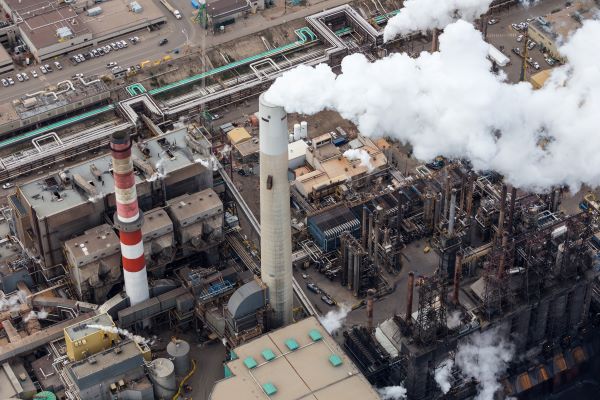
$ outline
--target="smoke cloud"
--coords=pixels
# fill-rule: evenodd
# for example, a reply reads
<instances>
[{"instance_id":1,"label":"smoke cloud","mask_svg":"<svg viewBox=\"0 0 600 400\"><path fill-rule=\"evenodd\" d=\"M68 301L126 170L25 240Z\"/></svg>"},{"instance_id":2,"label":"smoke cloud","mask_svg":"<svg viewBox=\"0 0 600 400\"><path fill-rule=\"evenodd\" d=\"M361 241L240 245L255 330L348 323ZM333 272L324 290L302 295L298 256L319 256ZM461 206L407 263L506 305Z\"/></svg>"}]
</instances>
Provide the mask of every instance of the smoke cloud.
<instances>
[{"instance_id":1,"label":"smoke cloud","mask_svg":"<svg viewBox=\"0 0 600 400\"><path fill-rule=\"evenodd\" d=\"M41 310L37 312L33 310L29 312L26 316L23 317L23 322L27 322L33 318L35 318L39 320L48 318L49 313L44 309Z\"/></svg>"},{"instance_id":2,"label":"smoke cloud","mask_svg":"<svg viewBox=\"0 0 600 400\"><path fill-rule=\"evenodd\" d=\"M403 35L418 31L423 31L435 28L442 29L451 23L460 19L468 21L473 21L486 12L492 0L406 0L400 12L389 20L384 31L384 41L388 41L399 35Z\"/></svg>"},{"instance_id":3,"label":"smoke cloud","mask_svg":"<svg viewBox=\"0 0 600 400\"><path fill-rule=\"evenodd\" d=\"M406 389L402 386L390 386L378 389L377 390L381 400L399 400L406 399Z\"/></svg>"},{"instance_id":4,"label":"smoke cloud","mask_svg":"<svg viewBox=\"0 0 600 400\"><path fill-rule=\"evenodd\" d=\"M139 344L149 344L150 340L138 335L136 335L124 329L119 328L112 326L107 326L96 324L88 324L87 327L92 328L99 329L106 332L114 333L122 335Z\"/></svg>"},{"instance_id":5,"label":"smoke cloud","mask_svg":"<svg viewBox=\"0 0 600 400\"><path fill-rule=\"evenodd\" d=\"M479 382L478 387L479 390L475 400L493 400L495 393L501 389L501 385L498 381L499 377L506 371L509 361L513 358L514 352L514 347L511 343L504 340L498 329L493 329L480 333L476 333L470 336L468 342L460 345L456 354L455 363L465 377L475 379ZM436 381L443 390L446 386L442 387L439 381L436 372ZM442 384L449 381L442 380Z\"/></svg>"},{"instance_id":6,"label":"smoke cloud","mask_svg":"<svg viewBox=\"0 0 600 400\"><path fill-rule=\"evenodd\" d=\"M470 160L475 170L495 170L504 175L507 182L524 189L543 190L555 185L567 184L575 192L583 182L596 187L600 182L600 137L597 133L600 119L600 56L600 21L587 21L560 49L570 63L555 69L543 88L534 91L529 83L509 84L503 74L497 75L491 72L491 63L487 58L489 46L471 24L460 20L447 26L440 38L440 51L432 54L424 52L417 58L398 53L371 63L361 53L348 56L342 62L340 75L336 76L327 65L300 66L283 74L265 94L269 102L284 106L288 112L311 114L327 109L338 111L343 117L356 123L364 136L387 136L412 144L415 157L427 161L439 155Z\"/></svg>"},{"instance_id":7,"label":"smoke cloud","mask_svg":"<svg viewBox=\"0 0 600 400\"><path fill-rule=\"evenodd\" d=\"M349 149L344 152L343 155L346 158L351 161L356 160L360 160L360 166L365 166L368 170L368 172L372 172L374 168L371 162L371 157L367 151L363 149Z\"/></svg>"},{"instance_id":8,"label":"smoke cloud","mask_svg":"<svg viewBox=\"0 0 600 400\"><path fill-rule=\"evenodd\" d=\"M434 377L436 382L440 388L443 394L446 394L450 390L451 386L450 377L451 379L451 373L454 363L452 359L446 360L436 369Z\"/></svg>"},{"instance_id":9,"label":"smoke cloud","mask_svg":"<svg viewBox=\"0 0 600 400\"><path fill-rule=\"evenodd\" d=\"M320 317L319 319L321 323L326 330L330 334L342 327L343 323L351 309L348 305L343 304L336 310L332 310L327 313L324 317Z\"/></svg>"},{"instance_id":10,"label":"smoke cloud","mask_svg":"<svg viewBox=\"0 0 600 400\"><path fill-rule=\"evenodd\" d=\"M26 304L27 293L23 291L19 290L11 296L0 298L0 312L7 311L19 311L21 304Z\"/></svg>"}]
</instances>

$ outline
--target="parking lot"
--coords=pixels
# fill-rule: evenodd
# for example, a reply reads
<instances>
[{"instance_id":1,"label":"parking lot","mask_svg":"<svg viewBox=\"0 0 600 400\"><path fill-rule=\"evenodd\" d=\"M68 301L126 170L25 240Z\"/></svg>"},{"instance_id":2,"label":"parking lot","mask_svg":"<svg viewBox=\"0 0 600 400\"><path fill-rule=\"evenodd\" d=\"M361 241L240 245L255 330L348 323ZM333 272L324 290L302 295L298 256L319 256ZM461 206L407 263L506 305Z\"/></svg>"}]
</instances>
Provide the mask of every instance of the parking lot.
<instances>
[{"instance_id":1,"label":"parking lot","mask_svg":"<svg viewBox=\"0 0 600 400\"><path fill-rule=\"evenodd\" d=\"M492 44L504 53L511 61L509 65L502 68L510 82L518 82L521 74L521 64L522 60L521 56L513 52L512 49L519 47L521 55L523 53L524 45L523 40L517 41L518 37L524 34L524 30L514 28L512 24L517 25L521 23L526 23L539 16L543 16L558 8L563 8L565 5L565 0L545 0L536 2L529 6L525 6L511 7L508 11L504 10L492 14L491 18L499 20L496 24L487 26L487 41ZM528 50L529 63L527 73L528 77L537 72L554 67L559 64L549 65L545 59L543 51L537 45ZM539 64L539 69L535 69L535 63Z\"/></svg>"}]
</instances>

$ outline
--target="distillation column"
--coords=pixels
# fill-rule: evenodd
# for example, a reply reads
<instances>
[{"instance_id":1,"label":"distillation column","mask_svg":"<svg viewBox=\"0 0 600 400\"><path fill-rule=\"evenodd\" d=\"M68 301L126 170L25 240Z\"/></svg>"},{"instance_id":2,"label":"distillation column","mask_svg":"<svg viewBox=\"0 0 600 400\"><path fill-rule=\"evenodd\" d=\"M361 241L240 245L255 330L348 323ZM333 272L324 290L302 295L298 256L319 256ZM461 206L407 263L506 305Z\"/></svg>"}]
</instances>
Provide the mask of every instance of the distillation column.
<instances>
[{"instance_id":1,"label":"distillation column","mask_svg":"<svg viewBox=\"0 0 600 400\"><path fill-rule=\"evenodd\" d=\"M287 115L283 108L269 103L262 94L259 102L260 156L260 207L261 229L261 278L268 288L270 304L273 310L272 327L284 326L292 322L293 300L291 249L290 198L290 190L287 172L288 168L288 138Z\"/></svg>"},{"instance_id":2,"label":"distillation column","mask_svg":"<svg viewBox=\"0 0 600 400\"><path fill-rule=\"evenodd\" d=\"M120 238L125 289L132 306L149 298L149 292L142 237L143 214L138 207L135 179L131 154L131 142L129 134L125 131L113 133L110 145L112 157L113 174L115 183L115 195L117 210L114 220L114 225L119 231Z\"/></svg>"}]
</instances>

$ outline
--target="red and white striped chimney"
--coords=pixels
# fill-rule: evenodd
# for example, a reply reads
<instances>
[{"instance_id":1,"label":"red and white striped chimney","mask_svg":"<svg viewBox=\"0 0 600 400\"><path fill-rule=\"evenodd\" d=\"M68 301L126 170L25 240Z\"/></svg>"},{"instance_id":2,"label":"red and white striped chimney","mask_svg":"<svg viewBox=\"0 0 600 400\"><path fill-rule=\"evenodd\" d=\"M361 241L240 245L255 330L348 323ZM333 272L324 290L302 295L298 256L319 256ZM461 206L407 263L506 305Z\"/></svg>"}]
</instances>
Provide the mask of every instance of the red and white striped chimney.
<instances>
[{"instance_id":1,"label":"red and white striped chimney","mask_svg":"<svg viewBox=\"0 0 600 400\"><path fill-rule=\"evenodd\" d=\"M128 131L113 132L110 145L112 156L113 173L115 184L115 195L117 210L114 220L115 227L119 230L121 249L125 290L130 300L131 305L135 305L149 298L149 292L145 262L141 228L143 224L143 213L139 210L138 205L133 164L131 157L131 141Z\"/></svg>"}]
</instances>

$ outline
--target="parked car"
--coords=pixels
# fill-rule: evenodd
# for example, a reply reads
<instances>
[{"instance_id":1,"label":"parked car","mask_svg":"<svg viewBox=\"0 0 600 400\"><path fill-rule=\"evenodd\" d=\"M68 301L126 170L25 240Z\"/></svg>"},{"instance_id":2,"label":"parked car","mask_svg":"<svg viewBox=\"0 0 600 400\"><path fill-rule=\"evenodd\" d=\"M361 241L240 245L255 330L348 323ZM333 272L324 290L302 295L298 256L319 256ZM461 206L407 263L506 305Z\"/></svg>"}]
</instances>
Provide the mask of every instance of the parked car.
<instances>
[{"instance_id":1,"label":"parked car","mask_svg":"<svg viewBox=\"0 0 600 400\"><path fill-rule=\"evenodd\" d=\"M7 78L9 85L14 85L15 81L14 83L14 80L10 77Z\"/></svg>"},{"instance_id":2,"label":"parked car","mask_svg":"<svg viewBox=\"0 0 600 400\"><path fill-rule=\"evenodd\" d=\"M117 62L113 62L115 61L111 62L110 62L106 64L107 69L108 68L112 68L116 66L117 66Z\"/></svg>"},{"instance_id":3,"label":"parked car","mask_svg":"<svg viewBox=\"0 0 600 400\"><path fill-rule=\"evenodd\" d=\"M48 73L47 72L46 68L42 65L41 67L40 65L40 71L44 74Z\"/></svg>"},{"instance_id":4,"label":"parked car","mask_svg":"<svg viewBox=\"0 0 600 400\"><path fill-rule=\"evenodd\" d=\"M122 46L126 48L127 46L128 48L128 45L126 41L125 40L121 40L120 42Z\"/></svg>"},{"instance_id":5,"label":"parked car","mask_svg":"<svg viewBox=\"0 0 600 400\"><path fill-rule=\"evenodd\" d=\"M47 71L49 72L53 72L53 70L50 66L49 64L45 64L44 66Z\"/></svg>"},{"instance_id":6,"label":"parked car","mask_svg":"<svg viewBox=\"0 0 600 400\"><path fill-rule=\"evenodd\" d=\"M537 43L533 41L529 41L528 45L528 49L531 50L537 45Z\"/></svg>"},{"instance_id":7,"label":"parked car","mask_svg":"<svg viewBox=\"0 0 600 400\"><path fill-rule=\"evenodd\" d=\"M522 35L518 35L516 39L517 42L521 42L523 40L524 36L525 35L520 34Z\"/></svg>"},{"instance_id":8,"label":"parked car","mask_svg":"<svg viewBox=\"0 0 600 400\"><path fill-rule=\"evenodd\" d=\"M162 46L168 43L168 39L166 38L164 38L159 41L159 46Z\"/></svg>"},{"instance_id":9,"label":"parked car","mask_svg":"<svg viewBox=\"0 0 600 400\"><path fill-rule=\"evenodd\" d=\"M3 190L4 189L8 189L14 186L14 184L9 182L8 182L2 185Z\"/></svg>"},{"instance_id":10,"label":"parked car","mask_svg":"<svg viewBox=\"0 0 600 400\"><path fill-rule=\"evenodd\" d=\"M38 76L37 72L35 70L31 70L31 75L32 73L33 78L37 78Z\"/></svg>"},{"instance_id":11,"label":"parked car","mask_svg":"<svg viewBox=\"0 0 600 400\"><path fill-rule=\"evenodd\" d=\"M7 80L3 78L0 81L4 87L10 86L9 85L9 84Z\"/></svg>"},{"instance_id":12,"label":"parked car","mask_svg":"<svg viewBox=\"0 0 600 400\"><path fill-rule=\"evenodd\" d=\"M28 81L30 79L26 72L23 72L22 75L25 81Z\"/></svg>"},{"instance_id":13,"label":"parked car","mask_svg":"<svg viewBox=\"0 0 600 400\"><path fill-rule=\"evenodd\" d=\"M499 22L499 20L495 19L491 19L488 21L488 25L493 25Z\"/></svg>"},{"instance_id":14,"label":"parked car","mask_svg":"<svg viewBox=\"0 0 600 400\"><path fill-rule=\"evenodd\" d=\"M58 70L62 70L63 68L61 64L57 61L54 61L54 64Z\"/></svg>"},{"instance_id":15,"label":"parked car","mask_svg":"<svg viewBox=\"0 0 600 400\"><path fill-rule=\"evenodd\" d=\"M118 50L118 48L116 44L117 43L112 42L114 43L110 43L110 47L114 50Z\"/></svg>"},{"instance_id":16,"label":"parked car","mask_svg":"<svg viewBox=\"0 0 600 400\"><path fill-rule=\"evenodd\" d=\"M320 294L321 292L321 291L317 285L313 283L307 283L307 288L311 291L317 294Z\"/></svg>"},{"instance_id":17,"label":"parked car","mask_svg":"<svg viewBox=\"0 0 600 400\"><path fill-rule=\"evenodd\" d=\"M24 80L24 79L20 73L19 72L16 76L16 77L19 82L23 82Z\"/></svg>"},{"instance_id":18,"label":"parked car","mask_svg":"<svg viewBox=\"0 0 600 400\"><path fill-rule=\"evenodd\" d=\"M321 300L327 304L327 305L331 306L335 305L335 302L328 296L327 295L323 295L322 297L321 295Z\"/></svg>"}]
</instances>

